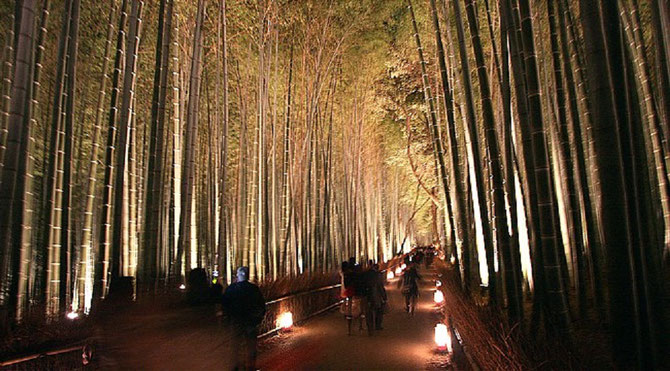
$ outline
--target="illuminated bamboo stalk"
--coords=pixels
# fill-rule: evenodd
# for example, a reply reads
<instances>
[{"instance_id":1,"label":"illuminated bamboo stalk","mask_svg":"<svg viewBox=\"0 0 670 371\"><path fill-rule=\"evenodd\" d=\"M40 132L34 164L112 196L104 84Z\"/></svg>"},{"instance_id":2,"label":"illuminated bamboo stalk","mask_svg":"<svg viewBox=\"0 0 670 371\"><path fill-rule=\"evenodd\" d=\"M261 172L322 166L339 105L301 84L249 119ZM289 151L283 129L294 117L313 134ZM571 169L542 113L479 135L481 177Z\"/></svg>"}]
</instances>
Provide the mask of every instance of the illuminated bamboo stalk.
<instances>
[{"instance_id":1,"label":"illuminated bamboo stalk","mask_svg":"<svg viewBox=\"0 0 670 371\"><path fill-rule=\"evenodd\" d=\"M129 19L129 30L126 51L125 69L123 85L119 127L116 156L116 171L113 190L114 198L114 211L112 221L111 280L117 279L121 276L123 267L127 264L127 261L122 261L123 253L128 247L124 240L128 234L124 224L128 221L129 216L126 209L127 205L124 201L124 190L127 191L128 184L126 179L128 163L127 159L130 148L129 135L133 117L133 109L132 105L135 92L135 85L137 70L138 51L141 31L141 12L144 4L143 0L133 0L131 4L131 13Z\"/></svg>"},{"instance_id":2,"label":"illuminated bamboo stalk","mask_svg":"<svg viewBox=\"0 0 670 371\"><path fill-rule=\"evenodd\" d=\"M524 52L529 118L527 122L521 122L522 127L527 125L532 145L533 173L528 175L535 177L535 186L531 193L535 192L537 196L538 218L536 226L543 250L542 261L546 275L545 285L546 299L552 304L547 307L551 318L544 318L559 331L568 331L570 324L567 300L560 264L559 254L563 252L558 243L558 214L556 196L552 182L545 125L543 119L540 97L539 85L530 6L527 0L519 0L520 10L521 42Z\"/></svg>"},{"instance_id":3,"label":"illuminated bamboo stalk","mask_svg":"<svg viewBox=\"0 0 670 371\"><path fill-rule=\"evenodd\" d=\"M523 296L522 282L523 278L521 255L519 215L516 182L517 176L515 169L516 148L514 146L514 134L512 124L512 103L511 98L509 40L510 26L508 20L506 4L500 2L498 6L500 23L501 56L502 62L500 73L500 84L503 118L503 150L505 154L505 169L506 193L509 206L509 221L511 234L510 238L512 261L512 277L505 277L507 286L511 284L512 288L508 295L513 297L509 305L516 305L521 319L524 314L522 302Z\"/></svg>"},{"instance_id":4,"label":"illuminated bamboo stalk","mask_svg":"<svg viewBox=\"0 0 670 371\"><path fill-rule=\"evenodd\" d=\"M71 264L70 257L72 253L72 219L71 215L72 203L73 141L75 118L75 93L79 31L80 0L73 0L70 21L70 33L68 47L67 82L65 108L64 135L62 159L63 172L62 204L62 210L60 228L60 268L59 309L61 313L66 312L71 296Z\"/></svg>"},{"instance_id":5,"label":"illuminated bamboo stalk","mask_svg":"<svg viewBox=\"0 0 670 371\"><path fill-rule=\"evenodd\" d=\"M115 58L112 81L112 89L110 99L110 110L108 118L108 124L105 159L105 169L103 185L100 231L97 253L97 257L95 273L94 298L104 298L107 293L109 282L112 236L112 201L114 189L113 185L115 169L115 160L117 149L117 134L118 130L117 123L119 108L119 99L121 79L123 69L125 29L127 14L127 0L123 0L120 9L119 25L117 29L117 37Z\"/></svg>"},{"instance_id":6,"label":"illuminated bamboo stalk","mask_svg":"<svg viewBox=\"0 0 670 371\"><path fill-rule=\"evenodd\" d=\"M663 221L666 226L670 226L670 181L667 169L668 160L667 143L665 149L662 131L662 118L657 108L663 104L658 104L659 97L655 97L651 81L651 72L649 66L644 39L641 28L638 11L635 6L630 8L625 1L620 1L620 14L626 34L630 43L635 64L636 75L638 76L646 119L646 129L649 133L649 137L652 151L651 155L656 165L654 169L655 173L654 177L658 183L658 191L663 212ZM669 235L664 231L664 239L667 247Z\"/></svg>"},{"instance_id":7,"label":"illuminated bamboo stalk","mask_svg":"<svg viewBox=\"0 0 670 371\"><path fill-rule=\"evenodd\" d=\"M100 147L100 140L105 99L107 93L106 89L111 59L112 39L114 28L113 19L117 7L115 2L111 5L108 19L107 32L103 61L102 72L97 104L96 115L92 137L92 150L90 156L86 186L86 198L83 213L84 213L83 232L81 246L79 286L78 294L79 298L79 310L83 309L86 313L90 310L93 291L93 276L95 268L92 260L94 256L92 248L93 221L97 174L98 159Z\"/></svg>"},{"instance_id":8,"label":"illuminated bamboo stalk","mask_svg":"<svg viewBox=\"0 0 670 371\"><path fill-rule=\"evenodd\" d=\"M556 19L556 13L553 1L549 1L547 9L550 31L550 39L552 55L552 65L554 73L554 90L558 112L558 128L559 144L556 148L559 153L559 158L561 162L561 166L565 171L567 191L567 219L569 242L573 252L575 263L576 288L578 296L578 302L581 317L586 315L586 299L582 254L584 247L584 239L582 233L582 222L577 195L577 186L575 180L574 156L571 151L568 128L565 93L563 82L563 75L558 44L558 23Z\"/></svg>"},{"instance_id":9,"label":"illuminated bamboo stalk","mask_svg":"<svg viewBox=\"0 0 670 371\"><path fill-rule=\"evenodd\" d=\"M228 78L228 53L226 0L221 0L220 28L220 40L221 50L223 83L222 90L223 99L221 147L220 162L220 176L219 191L220 195L219 228L219 257L220 261L219 266L219 273L221 277L226 277L230 276L230 257L228 241L229 237L228 228L231 224L228 219L230 214L229 207L226 196L226 190L227 186L226 181L228 152L229 104L228 87L229 83ZM217 93L217 102L219 101ZM220 74L216 74L219 76L220 81Z\"/></svg>"},{"instance_id":10,"label":"illuminated bamboo stalk","mask_svg":"<svg viewBox=\"0 0 670 371\"><path fill-rule=\"evenodd\" d=\"M204 0L199 0L193 43L188 100L188 109L186 115L185 147L181 188L183 193L182 198L180 234L178 239L176 273L177 280L182 275L181 266L182 255L186 263L185 274L190 270L191 223L193 207L193 190L195 174L195 155L197 132L199 94L201 79L202 30L204 14Z\"/></svg>"},{"instance_id":11,"label":"illuminated bamboo stalk","mask_svg":"<svg viewBox=\"0 0 670 371\"><path fill-rule=\"evenodd\" d=\"M659 100L659 112L662 118L663 123L661 127L663 134L666 156L670 155L670 149L668 149L668 141L670 141L670 36L670 2L667 0L651 0L651 23L652 27L653 43L656 47L655 53L655 61L654 65L657 84L657 92ZM636 0L632 3L636 9L639 8ZM666 255L670 250L666 247ZM639 18L639 10L637 13Z\"/></svg>"},{"instance_id":12,"label":"illuminated bamboo stalk","mask_svg":"<svg viewBox=\"0 0 670 371\"><path fill-rule=\"evenodd\" d=\"M466 118L471 144L471 149L473 157L474 174L477 187L477 191L483 236L487 259L490 298L495 302L496 294L496 290L495 273L493 261L493 241L492 220L489 216L488 205L486 205L486 200L485 185L483 177L483 158L480 154L480 148L477 131L474 105L467 53L465 47L465 36L461 16L461 11L459 0L453 0L454 15L457 20L457 32L462 69L462 78L466 104Z\"/></svg>"},{"instance_id":13,"label":"illuminated bamboo stalk","mask_svg":"<svg viewBox=\"0 0 670 371\"><path fill-rule=\"evenodd\" d=\"M159 9L158 34L156 46L154 81L151 114L151 121L147 187L145 214L146 226L144 232L144 239L142 259L142 271L141 275L147 290L156 285L159 255L163 243L162 226L163 190L161 179L163 172L163 167L165 127L165 108L167 92L167 84L171 27L171 21L173 10L173 1L161 0Z\"/></svg>"},{"instance_id":14,"label":"illuminated bamboo stalk","mask_svg":"<svg viewBox=\"0 0 670 371\"><path fill-rule=\"evenodd\" d=\"M13 80L7 125L8 131L1 176L0 189L2 193L0 197L0 247L6 260L10 260L11 283L9 288L7 305L10 319L21 320L27 307L27 278L30 260L30 241L24 241L31 236L26 228L32 223L32 206L31 176L32 166L30 157L32 104L33 95L34 71L31 67L35 57L34 50L35 36L34 36L36 5L35 0L24 0L17 9L21 18L16 50L16 56L13 74ZM7 277L7 272L3 272L3 282Z\"/></svg>"},{"instance_id":15,"label":"illuminated bamboo stalk","mask_svg":"<svg viewBox=\"0 0 670 371\"><path fill-rule=\"evenodd\" d=\"M9 114L14 67L14 34L15 22L16 22L14 14L10 14L8 25L5 45L3 50L2 73L2 89L0 99L1 109L0 116L0 173L4 164L4 154L7 143L9 118Z\"/></svg>"},{"instance_id":16,"label":"illuminated bamboo stalk","mask_svg":"<svg viewBox=\"0 0 670 371\"><path fill-rule=\"evenodd\" d=\"M181 94L179 52L179 17L174 17L174 34L172 52L172 118L172 181L171 219L169 245L166 251L168 267L166 274L176 273L176 265L175 258L177 254L180 226L181 204L181 179L182 147ZM177 279L181 278L175 274L173 279Z\"/></svg>"},{"instance_id":17,"label":"illuminated bamboo stalk","mask_svg":"<svg viewBox=\"0 0 670 371\"><path fill-rule=\"evenodd\" d=\"M261 0L259 8L259 21L260 19L259 31L258 52L259 50L258 63L257 108L256 149L257 153L256 186L257 193L256 208L256 241L255 252L258 256L251 271L251 277L255 277L262 280L264 276L264 270L263 257L266 250L265 245L266 239L263 232L266 224L264 219L265 213L265 209L266 195L264 191L265 180L265 162L266 158L265 139L266 112L265 97L266 80L265 53L266 43L265 36L266 22L265 13L266 9L265 2Z\"/></svg>"}]
</instances>

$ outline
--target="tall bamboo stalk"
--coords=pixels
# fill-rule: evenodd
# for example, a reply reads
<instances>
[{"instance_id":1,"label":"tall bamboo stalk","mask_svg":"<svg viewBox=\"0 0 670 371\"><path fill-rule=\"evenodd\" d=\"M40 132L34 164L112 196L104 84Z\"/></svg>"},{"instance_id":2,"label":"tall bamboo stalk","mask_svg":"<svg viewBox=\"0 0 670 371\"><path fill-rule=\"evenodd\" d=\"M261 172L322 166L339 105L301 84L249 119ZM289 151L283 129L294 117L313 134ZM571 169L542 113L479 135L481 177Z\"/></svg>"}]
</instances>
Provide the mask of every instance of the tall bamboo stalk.
<instances>
[{"instance_id":1,"label":"tall bamboo stalk","mask_svg":"<svg viewBox=\"0 0 670 371\"><path fill-rule=\"evenodd\" d=\"M24 241L29 235L25 233L25 228L33 222L29 219L32 213L26 213L31 207L31 184L30 179L32 175L27 172L31 170L30 153L31 125L34 72L32 68L34 60L34 42L36 2L32 0L25 0L21 4L20 12L21 26L17 42L9 114L6 150L2 159L3 165L0 186L2 192L0 198L0 247L4 252L4 258L10 260L11 283L9 289L7 305L8 318L20 320L26 309L27 277L30 259L30 241ZM7 276L7 272L3 272L3 281Z\"/></svg>"},{"instance_id":2,"label":"tall bamboo stalk","mask_svg":"<svg viewBox=\"0 0 670 371\"><path fill-rule=\"evenodd\" d=\"M127 187L126 175L127 159L129 151L129 136L133 115L132 103L135 91L136 71L141 30L141 13L144 1L140 0L132 0L129 21L129 29L126 47L127 52L125 62L123 88L121 93L122 99L119 120L116 157L116 170L113 188L114 211L112 221L112 241L111 264L111 280L118 279L123 273L122 268L128 264L127 260L122 261L122 253L128 246L125 240L128 236L126 228L129 216L125 210L124 191Z\"/></svg>"},{"instance_id":3,"label":"tall bamboo stalk","mask_svg":"<svg viewBox=\"0 0 670 371\"><path fill-rule=\"evenodd\" d=\"M191 264L190 257L191 235L191 222L193 189L195 174L195 146L198 130L198 110L201 76L202 32L202 27L204 15L204 0L199 0L198 5L198 10L193 40L192 59L190 75L187 118L186 122L185 147L182 181L181 186L182 192L181 219L177 251L176 277L182 276L181 265L181 261L182 255L185 259L186 263L185 273L190 272Z\"/></svg>"}]
</instances>

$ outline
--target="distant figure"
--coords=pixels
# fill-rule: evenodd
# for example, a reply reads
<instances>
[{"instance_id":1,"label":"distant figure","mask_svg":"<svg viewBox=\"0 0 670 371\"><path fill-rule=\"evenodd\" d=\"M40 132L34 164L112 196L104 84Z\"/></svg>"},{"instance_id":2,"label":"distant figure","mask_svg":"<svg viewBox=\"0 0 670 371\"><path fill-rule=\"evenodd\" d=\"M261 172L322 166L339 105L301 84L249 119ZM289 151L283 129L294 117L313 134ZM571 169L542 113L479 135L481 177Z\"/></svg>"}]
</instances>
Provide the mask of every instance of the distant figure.
<instances>
[{"instance_id":1,"label":"distant figure","mask_svg":"<svg viewBox=\"0 0 670 371\"><path fill-rule=\"evenodd\" d=\"M401 287L401 292L405 299L405 309L409 314L413 316L417 298L419 297L418 282L422 278L418 273L415 262L410 262L400 279L398 281L398 287Z\"/></svg>"},{"instance_id":2,"label":"distant figure","mask_svg":"<svg viewBox=\"0 0 670 371\"><path fill-rule=\"evenodd\" d=\"M383 330L382 326L384 310L387 302L387 296L384 284L384 276L379 270L379 264L373 264L371 268L367 273L368 283L369 289L367 297L368 301L368 314L370 318L366 318L369 332L370 334L372 327L376 330Z\"/></svg>"},{"instance_id":3,"label":"distant figure","mask_svg":"<svg viewBox=\"0 0 670 371\"><path fill-rule=\"evenodd\" d=\"M430 248L426 251L425 260L425 265L427 269L430 265L432 265L434 257L435 257L435 250L431 248Z\"/></svg>"},{"instance_id":4,"label":"distant figure","mask_svg":"<svg viewBox=\"0 0 670 371\"><path fill-rule=\"evenodd\" d=\"M367 311L367 297L369 289L363 269L360 264L356 264L352 270L352 283L354 288L352 302L352 318L359 318L359 331L363 331L363 318ZM350 330L348 334L351 334Z\"/></svg>"},{"instance_id":5,"label":"distant figure","mask_svg":"<svg viewBox=\"0 0 670 371\"><path fill-rule=\"evenodd\" d=\"M233 336L231 344L232 358L235 362L233 370L256 370L255 365L257 354L257 344L258 326L262 321L266 311L264 298L259 288L248 281L249 273L249 267L239 267L237 271L237 281L228 286L222 297L222 307Z\"/></svg>"}]
</instances>

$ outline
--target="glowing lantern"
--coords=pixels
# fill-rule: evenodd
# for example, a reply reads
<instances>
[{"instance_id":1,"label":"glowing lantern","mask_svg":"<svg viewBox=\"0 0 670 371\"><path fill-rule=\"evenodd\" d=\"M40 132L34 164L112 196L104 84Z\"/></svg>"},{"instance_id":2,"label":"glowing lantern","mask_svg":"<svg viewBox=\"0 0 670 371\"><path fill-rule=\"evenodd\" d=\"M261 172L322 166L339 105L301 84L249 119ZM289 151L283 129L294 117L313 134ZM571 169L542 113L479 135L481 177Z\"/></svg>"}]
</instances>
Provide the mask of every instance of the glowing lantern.
<instances>
[{"instance_id":1,"label":"glowing lantern","mask_svg":"<svg viewBox=\"0 0 670 371\"><path fill-rule=\"evenodd\" d=\"M398 275L402 274L402 268L398 267L395 270L395 274Z\"/></svg>"},{"instance_id":2,"label":"glowing lantern","mask_svg":"<svg viewBox=\"0 0 670 371\"><path fill-rule=\"evenodd\" d=\"M450 259L451 264L455 264L456 260L455 256L452 255Z\"/></svg>"},{"instance_id":3,"label":"glowing lantern","mask_svg":"<svg viewBox=\"0 0 670 371\"><path fill-rule=\"evenodd\" d=\"M389 270L387 273L387 279L390 280L394 278L395 276L393 271Z\"/></svg>"},{"instance_id":4,"label":"glowing lantern","mask_svg":"<svg viewBox=\"0 0 670 371\"><path fill-rule=\"evenodd\" d=\"M79 314L78 313L73 311L74 312L69 312L66 316L68 319L73 320L77 319L79 316Z\"/></svg>"},{"instance_id":5,"label":"glowing lantern","mask_svg":"<svg viewBox=\"0 0 670 371\"><path fill-rule=\"evenodd\" d=\"M436 280L436 287L441 287L442 285L441 281L440 280Z\"/></svg>"},{"instance_id":6,"label":"glowing lantern","mask_svg":"<svg viewBox=\"0 0 670 371\"><path fill-rule=\"evenodd\" d=\"M403 263L400 268L403 270L407 267L405 263Z\"/></svg>"},{"instance_id":7,"label":"glowing lantern","mask_svg":"<svg viewBox=\"0 0 670 371\"><path fill-rule=\"evenodd\" d=\"M181 284L179 287L180 290L185 290L186 288L185 284Z\"/></svg>"},{"instance_id":8,"label":"glowing lantern","mask_svg":"<svg viewBox=\"0 0 670 371\"><path fill-rule=\"evenodd\" d=\"M452 350L451 338L448 332L447 328L445 324L437 324L435 327L435 340L438 350L451 352Z\"/></svg>"},{"instance_id":9,"label":"glowing lantern","mask_svg":"<svg viewBox=\"0 0 670 371\"><path fill-rule=\"evenodd\" d=\"M434 301L436 304L440 304L444 301L444 297L443 293L439 290L436 290L434 294Z\"/></svg>"},{"instance_id":10,"label":"glowing lantern","mask_svg":"<svg viewBox=\"0 0 670 371\"><path fill-rule=\"evenodd\" d=\"M293 325L293 317L291 312L286 312L281 314L278 320L279 326L280 327L284 330L290 330Z\"/></svg>"}]
</instances>

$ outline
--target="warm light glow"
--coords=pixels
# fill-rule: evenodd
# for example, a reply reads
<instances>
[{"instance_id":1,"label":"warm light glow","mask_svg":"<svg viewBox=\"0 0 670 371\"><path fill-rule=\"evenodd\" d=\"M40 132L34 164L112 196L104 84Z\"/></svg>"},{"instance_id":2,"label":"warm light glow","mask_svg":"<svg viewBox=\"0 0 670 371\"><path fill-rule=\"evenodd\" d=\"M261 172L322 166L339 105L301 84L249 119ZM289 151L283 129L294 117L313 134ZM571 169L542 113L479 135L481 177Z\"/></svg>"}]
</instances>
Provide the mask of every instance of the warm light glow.
<instances>
[{"instance_id":1,"label":"warm light glow","mask_svg":"<svg viewBox=\"0 0 670 371\"><path fill-rule=\"evenodd\" d=\"M451 264L455 264L456 260L455 256L452 255L450 259Z\"/></svg>"},{"instance_id":2,"label":"warm light glow","mask_svg":"<svg viewBox=\"0 0 670 371\"><path fill-rule=\"evenodd\" d=\"M394 278L395 276L393 271L389 270L387 273L387 279L390 280Z\"/></svg>"},{"instance_id":3,"label":"warm light glow","mask_svg":"<svg viewBox=\"0 0 670 371\"><path fill-rule=\"evenodd\" d=\"M79 314L78 313L73 311L74 312L70 312L66 315L68 319L73 320L77 319L79 316Z\"/></svg>"},{"instance_id":4,"label":"warm light glow","mask_svg":"<svg viewBox=\"0 0 670 371\"><path fill-rule=\"evenodd\" d=\"M435 327L435 342L437 346L438 350L451 352L452 350L451 338L448 332L447 328L445 324L437 324Z\"/></svg>"},{"instance_id":5,"label":"warm light glow","mask_svg":"<svg viewBox=\"0 0 670 371\"><path fill-rule=\"evenodd\" d=\"M185 290L186 288L185 284L181 284L179 287L180 290Z\"/></svg>"},{"instance_id":6,"label":"warm light glow","mask_svg":"<svg viewBox=\"0 0 670 371\"><path fill-rule=\"evenodd\" d=\"M395 270L395 274L398 275L402 274L402 269L401 267L397 267Z\"/></svg>"},{"instance_id":7,"label":"warm light glow","mask_svg":"<svg viewBox=\"0 0 670 371\"><path fill-rule=\"evenodd\" d=\"M403 270L407 267L405 263L404 263L399 267Z\"/></svg>"},{"instance_id":8,"label":"warm light glow","mask_svg":"<svg viewBox=\"0 0 670 371\"><path fill-rule=\"evenodd\" d=\"M434 301L436 304L440 304L444 301L444 297L443 293L439 290L436 290L434 294Z\"/></svg>"},{"instance_id":9,"label":"warm light glow","mask_svg":"<svg viewBox=\"0 0 670 371\"><path fill-rule=\"evenodd\" d=\"M293 325L293 316L291 312L285 312L280 315L278 321L279 325L282 329L286 330L290 329Z\"/></svg>"},{"instance_id":10,"label":"warm light glow","mask_svg":"<svg viewBox=\"0 0 670 371\"><path fill-rule=\"evenodd\" d=\"M436 287L440 287L442 286L442 282L440 280L436 280Z\"/></svg>"}]
</instances>

